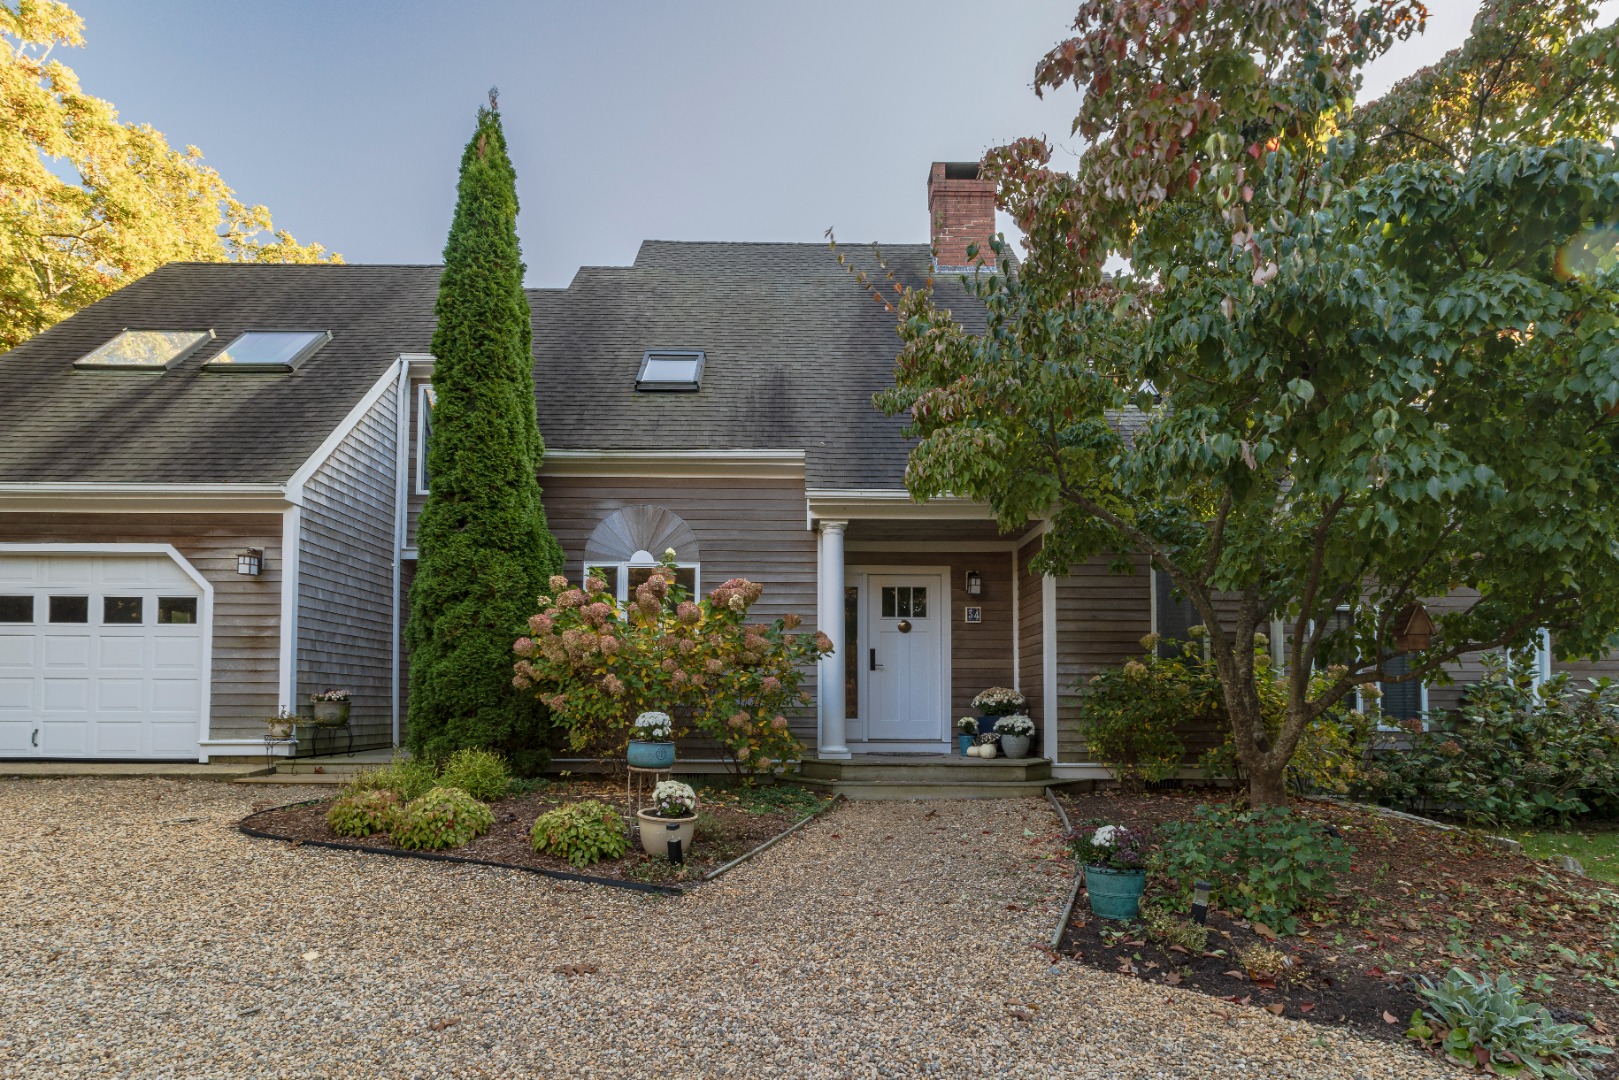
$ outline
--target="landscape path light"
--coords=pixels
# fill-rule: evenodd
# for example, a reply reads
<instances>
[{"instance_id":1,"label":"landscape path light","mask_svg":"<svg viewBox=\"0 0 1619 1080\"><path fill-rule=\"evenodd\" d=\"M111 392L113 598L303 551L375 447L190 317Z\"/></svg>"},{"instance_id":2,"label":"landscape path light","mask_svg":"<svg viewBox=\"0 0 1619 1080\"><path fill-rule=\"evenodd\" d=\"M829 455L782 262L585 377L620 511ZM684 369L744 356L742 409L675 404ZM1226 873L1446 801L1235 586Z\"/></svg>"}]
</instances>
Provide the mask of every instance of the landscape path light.
<instances>
[{"instance_id":1,"label":"landscape path light","mask_svg":"<svg viewBox=\"0 0 1619 1080\"><path fill-rule=\"evenodd\" d=\"M1198 923L1203 925L1206 921L1211 884L1206 881L1198 880L1194 884L1194 891L1191 912L1192 917Z\"/></svg>"}]
</instances>

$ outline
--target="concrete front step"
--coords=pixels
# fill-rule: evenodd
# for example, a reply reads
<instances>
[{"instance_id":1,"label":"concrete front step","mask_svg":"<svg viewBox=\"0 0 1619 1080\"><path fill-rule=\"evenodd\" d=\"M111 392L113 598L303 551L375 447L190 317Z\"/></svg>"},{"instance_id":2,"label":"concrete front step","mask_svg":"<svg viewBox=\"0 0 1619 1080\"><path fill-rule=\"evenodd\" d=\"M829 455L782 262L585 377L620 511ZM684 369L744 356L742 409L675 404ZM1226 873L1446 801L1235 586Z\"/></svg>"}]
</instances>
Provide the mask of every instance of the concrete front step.
<instances>
[{"instance_id":1,"label":"concrete front step","mask_svg":"<svg viewBox=\"0 0 1619 1080\"><path fill-rule=\"evenodd\" d=\"M993 799L1041 797L1050 780L958 781L939 782L880 780L833 780L801 778L798 782L804 786L834 794L840 794L851 800L876 801L903 801L957 799Z\"/></svg>"},{"instance_id":2,"label":"concrete front step","mask_svg":"<svg viewBox=\"0 0 1619 1080\"><path fill-rule=\"evenodd\" d=\"M1051 776L1051 760L1044 758L1007 759L984 759L939 755L859 755L849 760L822 760L807 757L800 766L800 774L807 779L849 782L893 782L947 784L1048 781Z\"/></svg>"}]
</instances>

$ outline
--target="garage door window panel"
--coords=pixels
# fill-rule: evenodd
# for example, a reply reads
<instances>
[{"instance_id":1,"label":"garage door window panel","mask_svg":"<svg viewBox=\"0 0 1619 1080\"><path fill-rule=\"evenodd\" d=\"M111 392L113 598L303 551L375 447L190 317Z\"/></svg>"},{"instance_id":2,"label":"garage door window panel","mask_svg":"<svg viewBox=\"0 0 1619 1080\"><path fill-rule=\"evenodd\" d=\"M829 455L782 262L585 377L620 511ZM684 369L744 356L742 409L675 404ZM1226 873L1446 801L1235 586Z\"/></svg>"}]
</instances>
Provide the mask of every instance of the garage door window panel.
<instances>
[{"instance_id":1,"label":"garage door window panel","mask_svg":"<svg viewBox=\"0 0 1619 1080\"><path fill-rule=\"evenodd\" d=\"M88 624L89 602L88 596L50 596L49 601L49 621L54 624Z\"/></svg>"},{"instance_id":2,"label":"garage door window panel","mask_svg":"<svg viewBox=\"0 0 1619 1080\"><path fill-rule=\"evenodd\" d=\"M158 597L158 623L166 625L195 624L197 620L197 597Z\"/></svg>"},{"instance_id":3,"label":"garage door window panel","mask_svg":"<svg viewBox=\"0 0 1619 1080\"><path fill-rule=\"evenodd\" d=\"M103 624L108 625L139 625L143 623L143 598L139 596L127 597L108 596L103 598Z\"/></svg>"},{"instance_id":4,"label":"garage door window panel","mask_svg":"<svg viewBox=\"0 0 1619 1080\"><path fill-rule=\"evenodd\" d=\"M20 624L30 624L34 622L34 596L0 595L0 623Z\"/></svg>"}]
</instances>

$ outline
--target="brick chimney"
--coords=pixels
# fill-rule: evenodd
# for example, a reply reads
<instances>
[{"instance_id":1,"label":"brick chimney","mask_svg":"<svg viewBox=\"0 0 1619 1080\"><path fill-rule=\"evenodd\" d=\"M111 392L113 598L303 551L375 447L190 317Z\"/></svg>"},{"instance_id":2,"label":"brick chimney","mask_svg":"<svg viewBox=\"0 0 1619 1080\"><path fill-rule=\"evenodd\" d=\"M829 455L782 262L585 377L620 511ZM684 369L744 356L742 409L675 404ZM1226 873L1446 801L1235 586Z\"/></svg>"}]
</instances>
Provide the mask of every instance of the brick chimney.
<instances>
[{"instance_id":1,"label":"brick chimney","mask_svg":"<svg viewBox=\"0 0 1619 1080\"><path fill-rule=\"evenodd\" d=\"M980 164L976 162L933 162L928 181L928 208L931 222L930 237L937 267L942 270L971 269L979 258L992 265L995 259L988 243L995 231L995 183L988 179L980 179ZM979 249L976 258L968 258L967 247L976 243Z\"/></svg>"}]
</instances>

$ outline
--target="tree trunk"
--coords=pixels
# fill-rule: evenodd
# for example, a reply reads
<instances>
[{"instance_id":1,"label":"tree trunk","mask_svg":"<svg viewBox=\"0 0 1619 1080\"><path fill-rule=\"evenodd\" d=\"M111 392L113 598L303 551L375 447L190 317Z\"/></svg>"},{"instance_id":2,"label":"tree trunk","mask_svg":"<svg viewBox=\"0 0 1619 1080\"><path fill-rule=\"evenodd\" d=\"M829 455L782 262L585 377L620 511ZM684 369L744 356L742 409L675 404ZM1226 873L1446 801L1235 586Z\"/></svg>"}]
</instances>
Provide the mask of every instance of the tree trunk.
<instances>
[{"instance_id":1,"label":"tree trunk","mask_svg":"<svg viewBox=\"0 0 1619 1080\"><path fill-rule=\"evenodd\" d=\"M1285 784L1285 761L1277 765L1269 760L1273 755L1265 755L1263 759L1250 767L1248 781L1248 800L1251 808L1274 805L1287 805L1288 799Z\"/></svg>"}]
</instances>

